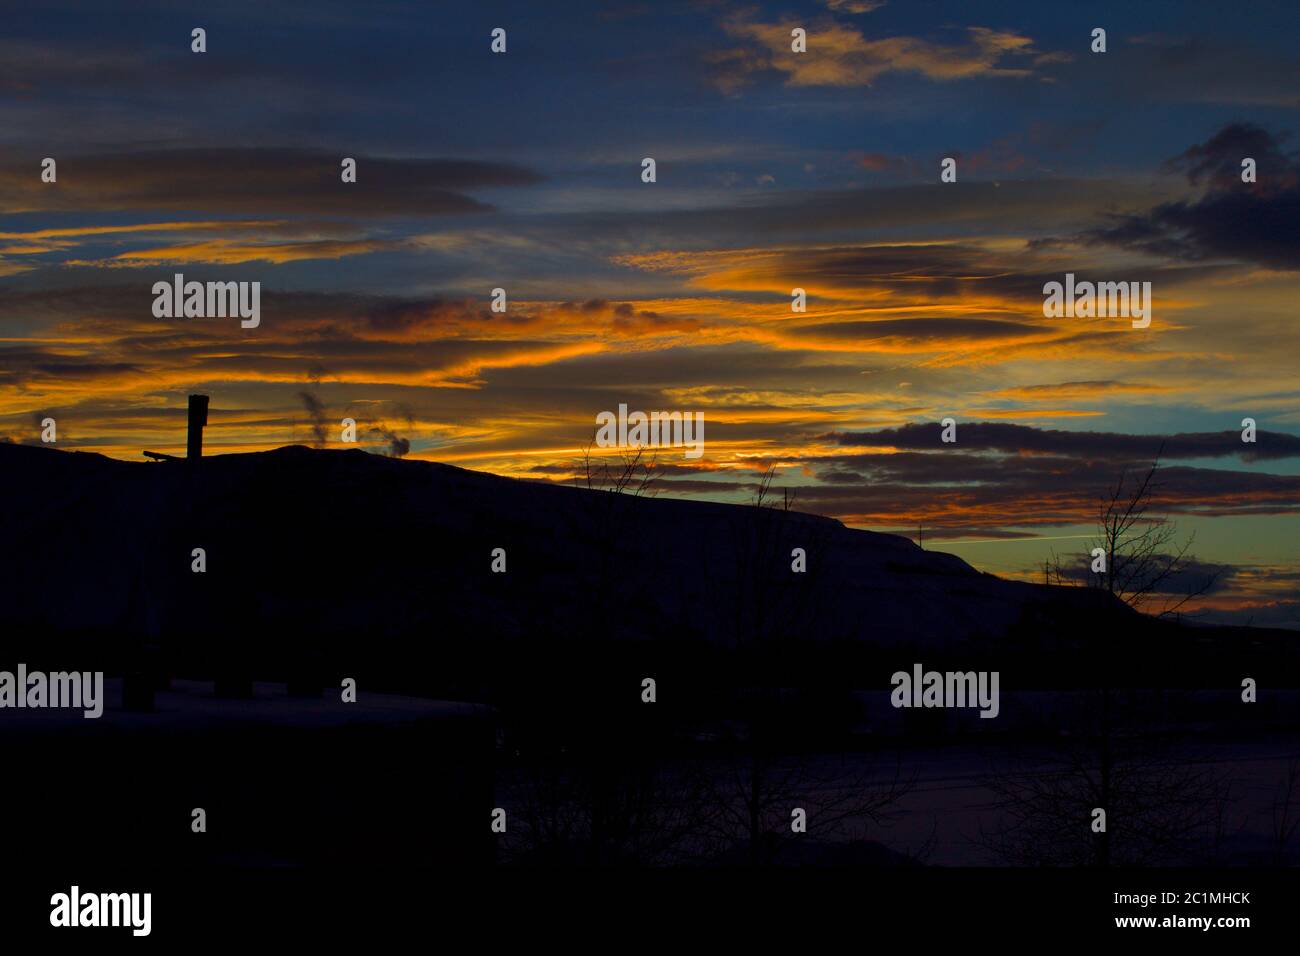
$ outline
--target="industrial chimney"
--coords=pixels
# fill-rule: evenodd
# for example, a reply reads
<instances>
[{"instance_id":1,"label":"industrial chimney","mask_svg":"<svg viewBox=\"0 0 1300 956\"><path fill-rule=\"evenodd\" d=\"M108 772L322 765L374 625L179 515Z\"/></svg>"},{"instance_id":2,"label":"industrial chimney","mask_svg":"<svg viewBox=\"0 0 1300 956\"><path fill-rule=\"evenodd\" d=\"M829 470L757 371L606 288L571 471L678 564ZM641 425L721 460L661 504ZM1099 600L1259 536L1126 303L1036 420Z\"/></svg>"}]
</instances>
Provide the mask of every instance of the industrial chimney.
<instances>
[{"instance_id":1,"label":"industrial chimney","mask_svg":"<svg viewBox=\"0 0 1300 956\"><path fill-rule=\"evenodd\" d=\"M193 394L188 396L188 428L187 459L196 460L202 457L203 430L207 423L209 396L197 394Z\"/></svg>"}]
</instances>

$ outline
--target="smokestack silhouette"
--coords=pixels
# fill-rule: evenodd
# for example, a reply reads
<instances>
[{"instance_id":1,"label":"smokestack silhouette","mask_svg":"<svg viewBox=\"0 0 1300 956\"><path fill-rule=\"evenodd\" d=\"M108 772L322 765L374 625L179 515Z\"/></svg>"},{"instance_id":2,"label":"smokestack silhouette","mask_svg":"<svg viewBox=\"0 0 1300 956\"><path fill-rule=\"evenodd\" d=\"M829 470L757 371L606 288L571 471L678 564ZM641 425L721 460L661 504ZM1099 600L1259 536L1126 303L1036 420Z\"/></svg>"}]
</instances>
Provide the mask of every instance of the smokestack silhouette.
<instances>
[{"instance_id":1,"label":"smokestack silhouette","mask_svg":"<svg viewBox=\"0 0 1300 956\"><path fill-rule=\"evenodd\" d=\"M191 394L189 398L188 411L188 426L187 459L196 460L202 457L203 430L207 423L209 396L196 394Z\"/></svg>"}]
</instances>

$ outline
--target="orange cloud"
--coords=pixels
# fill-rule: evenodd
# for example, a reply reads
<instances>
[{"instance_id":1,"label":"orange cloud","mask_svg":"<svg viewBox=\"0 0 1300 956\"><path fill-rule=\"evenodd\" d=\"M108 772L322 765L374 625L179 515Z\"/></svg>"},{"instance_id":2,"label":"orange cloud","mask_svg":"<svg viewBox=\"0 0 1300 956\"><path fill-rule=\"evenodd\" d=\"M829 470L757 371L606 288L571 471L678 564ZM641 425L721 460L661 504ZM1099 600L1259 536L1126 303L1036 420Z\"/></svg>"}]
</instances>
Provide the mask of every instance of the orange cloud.
<instances>
[{"instance_id":1,"label":"orange cloud","mask_svg":"<svg viewBox=\"0 0 1300 956\"><path fill-rule=\"evenodd\" d=\"M68 265L124 267L148 267L178 263L234 264L261 261L275 264L316 259L338 259L347 256L368 254L400 247L400 242L381 240L363 240L359 241L325 240L303 242L251 243L222 239L214 239L196 243L180 244L121 253L101 260L69 260Z\"/></svg>"},{"instance_id":2,"label":"orange cloud","mask_svg":"<svg viewBox=\"0 0 1300 956\"><path fill-rule=\"evenodd\" d=\"M758 22L749 13L730 16L720 24L727 34L746 43L743 47L722 51L710 57L715 83L726 92L736 92L761 70L783 73L788 86L868 86L887 72L914 72L933 80L948 81L984 76L1027 77L1033 75L1035 66L1056 61L1060 57L1044 56L1034 48L1032 39L1015 32L970 26L963 41L946 44L905 36L869 39L856 29L830 20L808 25L792 20L775 23ZM802 54L791 51L793 28L807 28L807 52Z\"/></svg>"},{"instance_id":3,"label":"orange cloud","mask_svg":"<svg viewBox=\"0 0 1300 956\"><path fill-rule=\"evenodd\" d=\"M989 397L1031 401L1046 398L1077 398L1116 394L1162 393L1171 391L1172 387L1149 384L1108 380L1110 381L1085 381L1019 386L995 390L987 393Z\"/></svg>"}]
</instances>

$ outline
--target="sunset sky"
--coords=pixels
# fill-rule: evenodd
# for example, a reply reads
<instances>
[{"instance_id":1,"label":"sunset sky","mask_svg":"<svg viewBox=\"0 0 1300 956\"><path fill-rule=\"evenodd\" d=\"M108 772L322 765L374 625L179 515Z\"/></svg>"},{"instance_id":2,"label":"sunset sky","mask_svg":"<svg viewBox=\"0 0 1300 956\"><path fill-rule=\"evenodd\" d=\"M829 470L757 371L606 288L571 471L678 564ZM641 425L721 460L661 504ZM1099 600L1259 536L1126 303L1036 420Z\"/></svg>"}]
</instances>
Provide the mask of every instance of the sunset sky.
<instances>
[{"instance_id":1,"label":"sunset sky","mask_svg":"<svg viewBox=\"0 0 1300 956\"><path fill-rule=\"evenodd\" d=\"M769 464L801 508L861 527L910 534L999 575L1037 579L1043 557L1083 550L1098 497L1125 467L1142 467L1164 445L1158 507L1176 520L1199 562L1222 569L1218 586L1198 604L1203 621L1300 627L1300 271L1300 168L1295 6L1290 3L977 4L858 0L774 4L672 3L71 3L6 10L0 48L0 437L39 444L41 418L57 419L60 446L141 461L140 450L183 451L187 393L211 395L208 453L261 450L295 442L339 449L339 420L356 418L363 447L380 453L409 440L409 456L534 480L567 482L602 410L704 412L706 453L696 461L664 449L661 494L744 502ZM1042 285L1065 275L1153 284L1153 324L1139 331L1125 318L1044 318ZM152 287L180 271L187 279L261 282L261 327L243 330L236 318L154 319ZM940 444L938 421L958 421L958 443ZM792 28L808 30L808 53L790 52ZM508 313L489 311L492 288L507 289ZM341 158L357 159L357 183L340 182ZM1090 53L1092 28L1107 29L1107 53ZM957 183L940 183L942 158L957 159ZM1242 418L1258 422L1257 444L1240 442ZM489 51L492 28L507 30L506 54ZM207 30L207 53L191 53L192 28ZM642 158L657 160L657 183L641 182ZM792 288L807 290L807 312L791 313ZM1256 159L1258 182L1241 182L1242 158ZM57 159L57 183L41 182L43 158Z\"/></svg>"}]
</instances>

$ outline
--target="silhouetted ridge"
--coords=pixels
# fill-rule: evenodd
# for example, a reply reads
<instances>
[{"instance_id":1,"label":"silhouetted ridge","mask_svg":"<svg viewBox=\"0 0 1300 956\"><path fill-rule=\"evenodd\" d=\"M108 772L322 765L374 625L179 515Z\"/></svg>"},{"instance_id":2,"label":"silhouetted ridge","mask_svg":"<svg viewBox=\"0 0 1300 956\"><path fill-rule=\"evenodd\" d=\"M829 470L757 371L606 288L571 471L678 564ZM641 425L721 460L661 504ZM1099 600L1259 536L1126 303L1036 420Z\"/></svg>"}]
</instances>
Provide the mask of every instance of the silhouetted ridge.
<instances>
[{"instance_id":1,"label":"silhouetted ridge","mask_svg":"<svg viewBox=\"0 0 1300 956\"><path fill-rule=\"evenodd\" d=\"M807 656L838 647L861 670L866 654L909 662L1041 660L1097 640L1170 639L1190 645L1229 631L1172 628L1135 614L1103 592L1003 580L898 536L850 529L831 519L770 509L663 498L648 499L494 476L438 463L292 446L267 452L206 457L200 462L137 463L13 444L0 446L0 487L10 505L0 518L0 572L13 586L0 614L12 644L30 654L71 638L128 655L141 648L163 652L174 671L213 671L236 661L261 677L274 677L308 661L352 660L406 689L475 690L503 673L492 656L537 653L558 667L565 654L600 655L616 644L671 649L683 662L736 651L792 676ZM791 571L794 548L806 551L807 572ZM195 547L205 550L206 573L190 570ZM491 570L497 548L505 550L506 573ZM1048 679L1075 680L1057 661ZM876 681L875 670L848 679Z\"/></svg>"}]
</instances>

